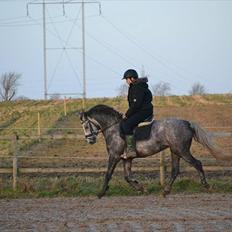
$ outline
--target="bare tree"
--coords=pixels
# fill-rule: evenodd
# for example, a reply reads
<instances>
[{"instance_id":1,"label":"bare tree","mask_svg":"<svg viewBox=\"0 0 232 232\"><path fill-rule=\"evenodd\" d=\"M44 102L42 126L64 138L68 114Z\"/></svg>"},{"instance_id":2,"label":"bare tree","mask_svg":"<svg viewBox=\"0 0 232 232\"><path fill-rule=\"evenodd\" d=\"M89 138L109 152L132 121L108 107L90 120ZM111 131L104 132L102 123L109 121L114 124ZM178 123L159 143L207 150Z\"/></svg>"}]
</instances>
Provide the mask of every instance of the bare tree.
<instances>
[{"instance_id":1,"label":"bare tree","mask_svg":"<svg viewBox=\"0 0 232 232\"><path fill-rule=\"evenodd\" d=\"M128 86L125 82L124 84L120 84L122 85L118 88L118 96L123 96L123 97L127 96L128 92Z\"/></svg>"},{"instance_id":2,"label":"bare tree","mask_svg":"<svg viewBox=\"0 0 232 232\"><path fill-rule=\"evenodd\" d=\"M18 88L19 84L18 82L21 76L20 74L17 74L13 72L9 72L9 73L2 74L1 78L0 79L0 97L1 97L3 101L10 101L15 96L17 91L17 86Z\"/></svg>"},{"instance_id":3,"label":"bare tree","mask_svg":"<svg viewBox=\"0 0 232 232\"><path fill-rule=\"evenodd\" d=\"M206 93L205 88L203 85L197 82L198 83L194 83L192 86L191 90L189 92L190 95L204 95Z\"/></svg>"},{"instance_id":4,"label":"bare tree","mask_svg":"<svg viewBox=\"0 0 232 232\"><path fill-rule=\"evenodd\" d=\"M152 85L153 95L156 96L166 96L170 95L171 88L169 83L165 82L160 82L158 83L153 86Z\"/></svg>"}]
</instances>

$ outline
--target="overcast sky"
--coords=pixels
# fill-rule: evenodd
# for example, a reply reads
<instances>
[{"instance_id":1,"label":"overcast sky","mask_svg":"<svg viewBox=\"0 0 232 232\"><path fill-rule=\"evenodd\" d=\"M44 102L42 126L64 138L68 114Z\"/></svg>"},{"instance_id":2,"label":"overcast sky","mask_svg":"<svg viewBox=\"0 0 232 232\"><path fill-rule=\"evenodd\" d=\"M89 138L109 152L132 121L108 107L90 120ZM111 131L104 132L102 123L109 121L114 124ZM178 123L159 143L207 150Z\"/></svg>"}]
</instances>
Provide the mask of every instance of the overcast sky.
<instances>
[{"instance_id":1,"label":"overcast sky","mask_svg":"<svg viewBox=\"0 0 232 232\"><path fill-rule=\"evenodd\" d=\"M232 1L202 1L198 0L192 1L188 0L184 1L167 0L159 1L101 1L101 16L99 12L98 4L85 4L86 24L86 69L87 97L109 97L117 95L119 86L123 83L121 79L125 69L134 68L140 73L144 69L149 78L150 87L161 81L170 83L171 93L177 95L188 94L191 87L195 82L200 82L209 93L225 93L232 92ZM42 10L41 5L29 5L29 16L27 16L26 5L30 2L42 2L40 1L12 0L0 0L0 74L7 72L16 72L22 75L19 88L18 95L36 99L44 97L43 68L43 45ZM81 8L79 4L67 4L63 10L62 5L47 5L46 9L47 31L47 48L67 48L65 49L47 50L48 93L82 93L82 76L81 23Z\"/></svg>"}]
</instances>

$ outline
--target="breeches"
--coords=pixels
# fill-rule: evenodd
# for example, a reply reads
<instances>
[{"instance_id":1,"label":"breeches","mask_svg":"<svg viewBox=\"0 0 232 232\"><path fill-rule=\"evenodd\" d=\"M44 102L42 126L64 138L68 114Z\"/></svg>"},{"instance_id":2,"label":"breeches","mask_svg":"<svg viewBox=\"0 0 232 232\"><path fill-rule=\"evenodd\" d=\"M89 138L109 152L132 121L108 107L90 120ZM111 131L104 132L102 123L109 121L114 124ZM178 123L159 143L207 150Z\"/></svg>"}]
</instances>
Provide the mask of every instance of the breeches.
<instances>
[{"instance_id":1,"label":"breeches","mask_svg":"<svg viewBox=\"0 0 232 232\"><path fill-rule=\"evenodd\" d=\"M124 135L133 135L133 131L137 125L141 122L142 122L153 114L153 110L143 110L143 111L135 113L135 114L128 118L122 120L120 126L121 130Z\"/></svg>"}]
</instances>

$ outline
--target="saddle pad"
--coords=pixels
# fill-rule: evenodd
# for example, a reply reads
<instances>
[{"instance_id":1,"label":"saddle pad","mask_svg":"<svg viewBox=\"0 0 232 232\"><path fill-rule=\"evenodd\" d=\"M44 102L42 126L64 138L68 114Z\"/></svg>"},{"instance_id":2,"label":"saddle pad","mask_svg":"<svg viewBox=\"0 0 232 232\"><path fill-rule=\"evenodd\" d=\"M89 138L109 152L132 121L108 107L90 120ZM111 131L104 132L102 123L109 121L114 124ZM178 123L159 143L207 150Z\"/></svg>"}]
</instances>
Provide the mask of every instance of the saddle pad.
<instances>
[{"instance_id":1,"label":"saddle pad","mask_svg":"<svg viewBox=\"0 0 232 232\"><path fill-rule=\"evenodd\" d=\"M136 141L147 140L150 138L151 129L154 122L153 120L152 122L150 122L146 125L136 127L134 134L135 139Z\"/></svg>"},{"instance_id":2,"label":"saddle pad","mask_svg":"<svg viewBox=\"0 0 232 232\"><path fill-rule=\"evenodd\" d=\"M154 118L152 121L148 121L142 122L138 124L138 127L140 127L152 124L154 120Z\"/></svg>"}]
</instances>

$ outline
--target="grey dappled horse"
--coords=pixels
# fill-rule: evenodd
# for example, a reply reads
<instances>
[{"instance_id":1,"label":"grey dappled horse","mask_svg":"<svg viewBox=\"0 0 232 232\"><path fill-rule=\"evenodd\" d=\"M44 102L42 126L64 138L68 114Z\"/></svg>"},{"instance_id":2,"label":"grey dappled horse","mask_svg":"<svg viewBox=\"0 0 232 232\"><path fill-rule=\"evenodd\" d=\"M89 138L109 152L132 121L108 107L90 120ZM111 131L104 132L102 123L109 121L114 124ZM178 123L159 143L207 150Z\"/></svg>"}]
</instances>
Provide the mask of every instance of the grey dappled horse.
<instances>
[{"instance_id":1,"label":"grey dappled horse","mask_svg":"<svg viewBox=\"0 0 232 232\"><path fill-rule=\"evenodd\" d=\"M167 148L169 148L171 152L172 170L170 179L166 185L163 194L165 195L170 193L172 185L179 173L179 166L180 158L182 158L191 165L198 171L203 186L207 188L209 187L205 177L201 162L192 156L190 149L193 138L209 150L215 156L216 150L207 133L195 123L189 121L172 118L171 119L155 120L152 125L150 137L146 140L136 141L136 147L138 158L144 158L155 154ZM95 144L98 133L102 132L104 136L109 157L108 166L105 176L104 183L101 191L98 195L99 199L104 196L108 188L108 184L116 166L121 159L121 155L123 154L126 144L120 133L120 122L122 119L122 114L110 107L105 105L99 105L92 107L89 111L80 113L80 118L84 131L87 142L91 144ZM125 180L138 191L143 191L143 186L136 180L132 179L131 174L132 159L124 160L123 158L124 172Z\"/></svg>"}]
</instances>

